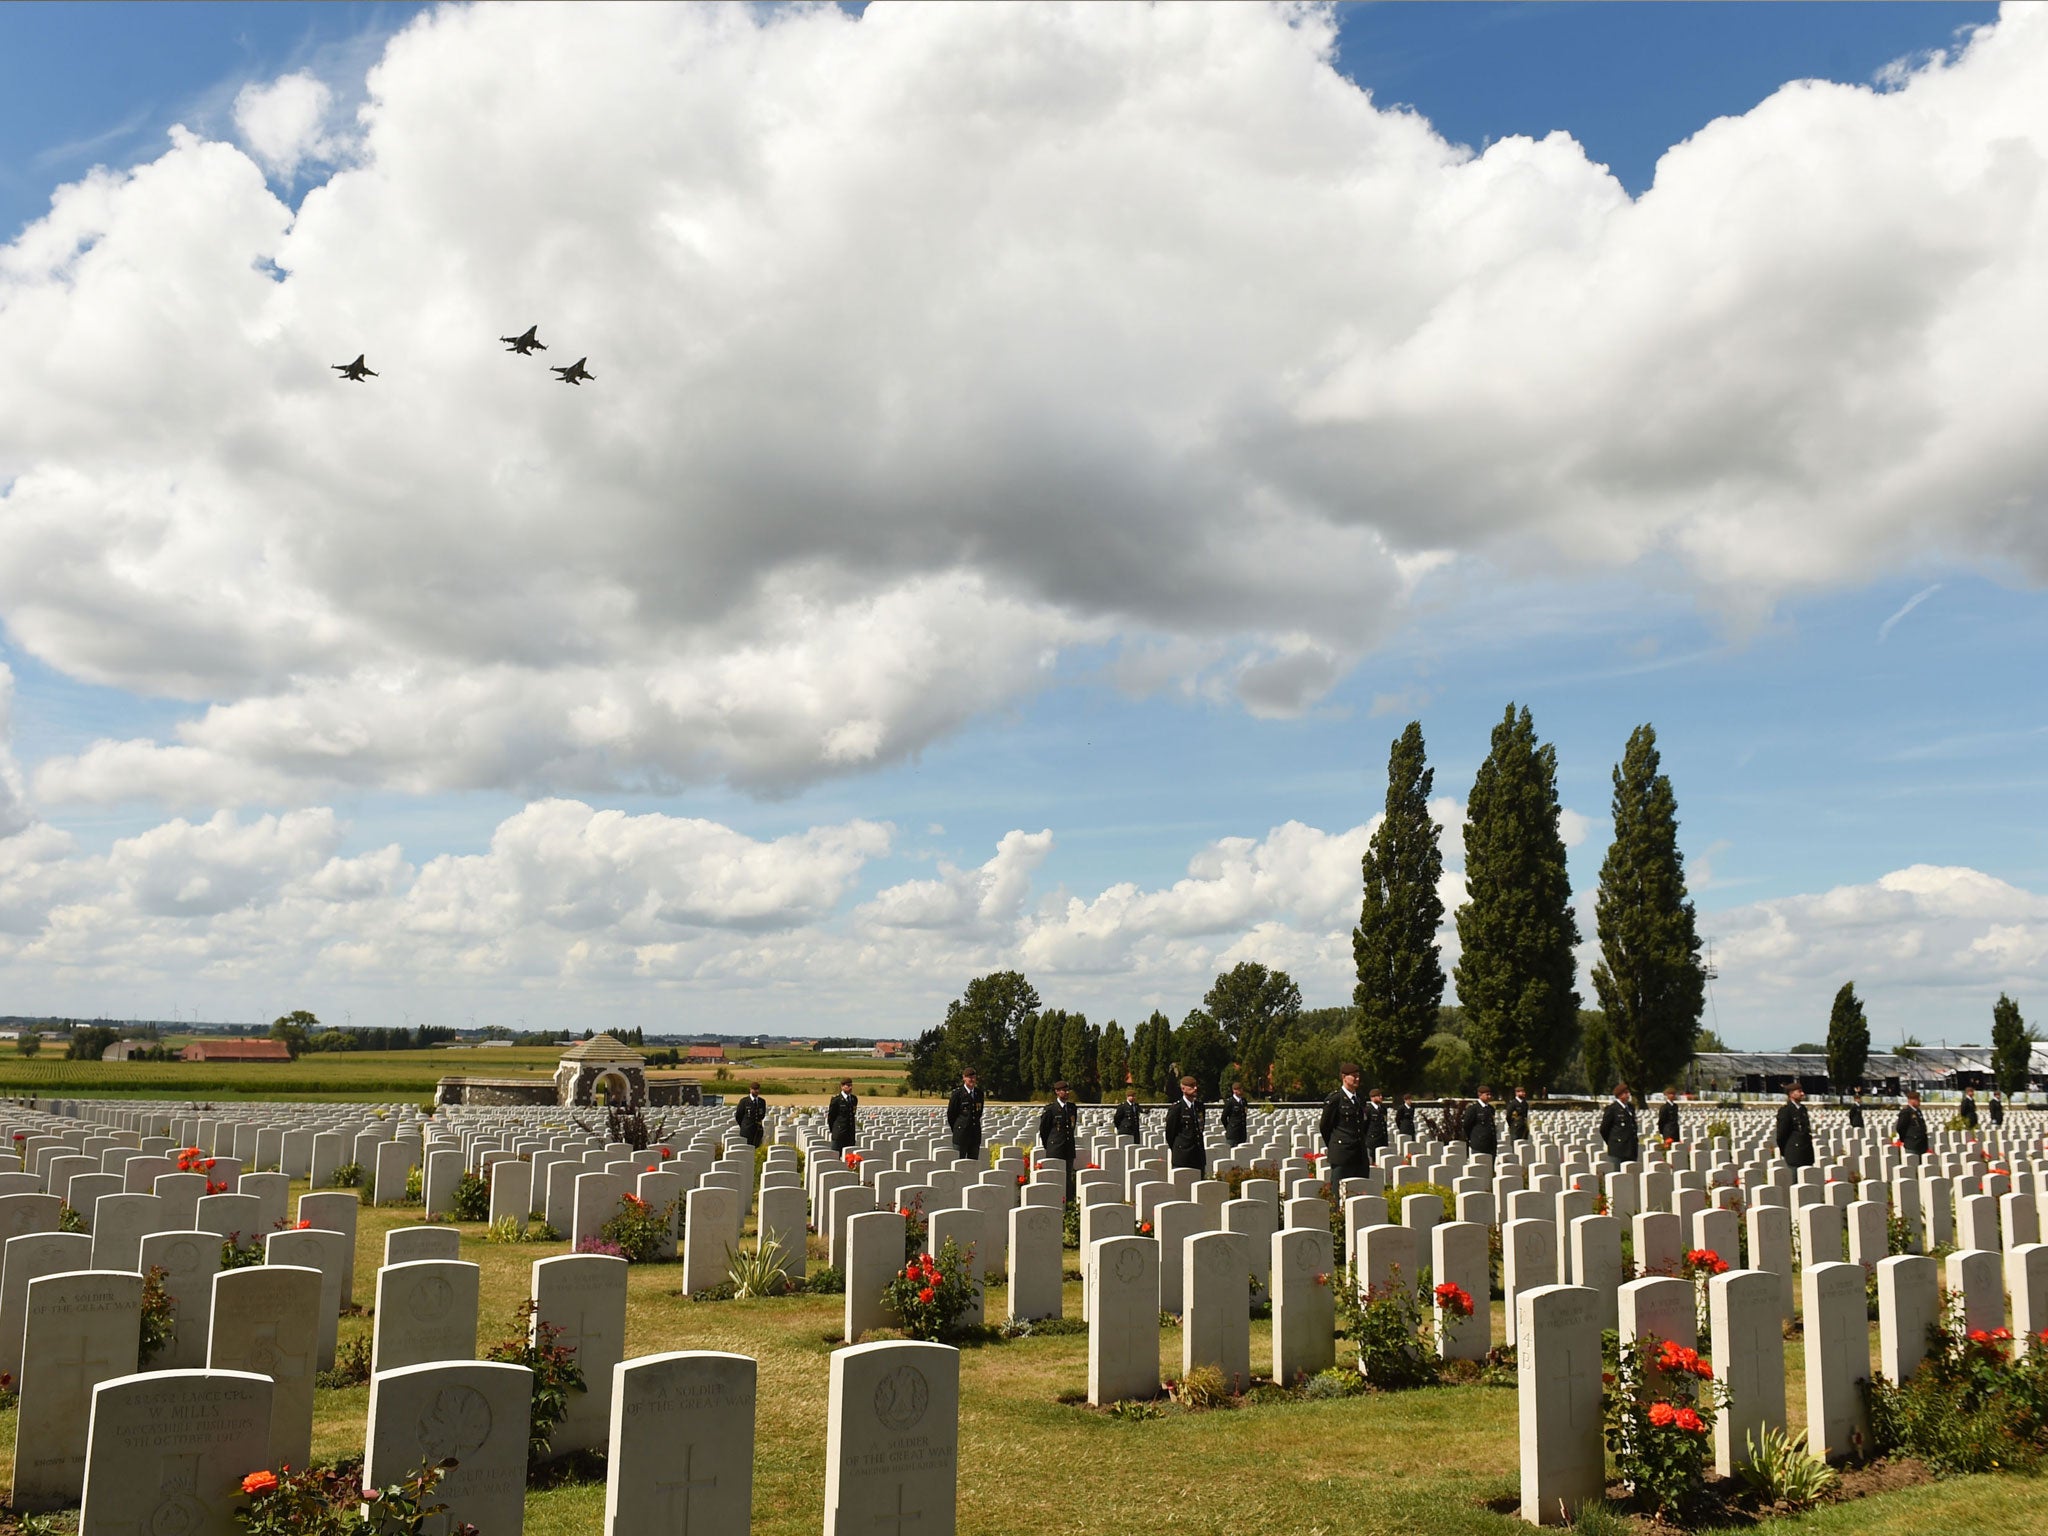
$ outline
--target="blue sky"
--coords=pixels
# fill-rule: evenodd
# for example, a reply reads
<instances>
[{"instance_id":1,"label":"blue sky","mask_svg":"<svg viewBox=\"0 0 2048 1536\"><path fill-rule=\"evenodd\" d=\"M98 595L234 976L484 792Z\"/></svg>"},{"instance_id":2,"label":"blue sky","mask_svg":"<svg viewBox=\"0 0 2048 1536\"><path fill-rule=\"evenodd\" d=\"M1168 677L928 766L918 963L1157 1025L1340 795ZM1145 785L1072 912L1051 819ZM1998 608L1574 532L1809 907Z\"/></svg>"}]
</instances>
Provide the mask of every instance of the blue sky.
<instances>
[{"instance_id":1,"label":"blue sky","mask_svg":"<svg viewBox=\"0 0 2048 1536\"><path fill-rule=\"evenodd\" d=\"M1000 462L1018 421L1034 421L1038 385L985 377L973 387L1014 403L1001 427L963 418L947 436L945 467L991 506L1017 494L1023 511L905 512L920 500L899 486L869 497L859 454L835 467L831 423L800 424L757 447L711 439L691 464L713 462L699 500L611 484L604 468L591 513L539 496L531 568L626 561L601 588L632 588L643 570L673 560L678 601L697 606L671 631L677 668L646 685L657 698L688 692L706 675L722 702L595 764L588 753L529 758L527 738L553 740L536 690L533 719L500 699L476 767L442 772L364 700L451 689L472 702L524 654L498 615L476 608L461 638L363 595L392 574L332 575L306 589L326 604L335 651L298 636L296 610L228 641L217 612L165 618L138 601L45 596L31 570L0 580L0 658L13 673L12 754L21 786L15 841L43 840L10 871L0 864L0 1009L256 1017L292 1007L574 1023L901 1033L931 1018L976 968L1020 964L1052 1002L1080 1003L1093 1017L1193 1005L1205 976L1237 957L1287 964L1314 1004L1345 1000L1337 899L1306 899L1357 853L1342 836L1366 823L1382 793L1387 741L1420 717L1437 772L1437 793L1461 806L1490 731L1510 699L1557 745L1562 796L1584 838L1572 848L1574 884L1590 893L1603 849L1609 772L1630 729L1656 724L1684 818L1683 840L1721 975L1714 1015L1722 1034L1760 1046L1815 1035L1840 980L1859 980L1880 1037L1978 1038L2002 988L2048 974L2048 841L2039 814L2048 740L2036 677L2048 615L2026 540L1989 525L2040 497L2024 461L2001 490L1954 475L1862 529L1852 477L1807 466L1781 491L1757 492L1760 522L1725 540L1727 479L1677 467L1684 452L1641 478L1645 503L1667 509L1677 532L1643 534L1636 511L1597 492L1567 494L1528 524L1467 536L1468 501L1448 494L1435 511L1434 466L1345 497L1297 464L1274 483L1328 508L1349 539L1362 518L1406 563L1362 559L1354 613L1341 591L1304 598L1298 620L1227 568L1282 567L1323 536L1321 523L1252 534L1248 502L1222 517L1217 555L1122 603L1090 582L1080 547L1030 530L1064 523L1064 499L1103 522L1153 493L1077 448L1062 490L1021 492ZM1528 232L1467 236L1530 251L1581 221L1614 220L1616 199L1644 198L1666 149L1701 134L1686 174L1778 134L1789 146L1808 130L1796 114L1821 107L1787 81L1900 85L1959 31L1996 18L1992 6L1918 4L1343 6L1336 16L1334 63L1379 109L1401 105L1474 152L1490 143L1568 134L1583 150L1487 152L1504 179L1480 204ZM17 234L94 166L196 165L196 156L164 158L172 123L261 160L273 194L310 210L438 132L424 97L407 100L452 64L422 33L393 73L370 137L350 142L368 71L416 9L398 6L21 6L0 9L0 229ZM842 558L853 587L810 589L804 614L850 614L808 646L811 620L730 611L711 629L693 628L732 591L690 574L775 521L772 508L792 457L812 496L753 573ZM960 649L958 667L880 647L857 591L888 586L893 542L837 528L935 518L926 537L942 541L966 518L991 517L957 560L919 568L941 584L962 570L972 585L964 607L905 576L905 623L933 650ZM348 340L319 336L314 367L368 347L374 366L439 317L378 331L402 286L337 265L308 288L335 247L302 230L284 261L287 298L304 288L347 307L356 327ZM55 413L0 439L0 528L80 559L37 506L38 473L86 451L89 429ZM879 15L776 33L836 56L855 78L914 79L926 40ZM681 84L660 87L704 106L698 142L720 144L720 97L706 82L730 69L798 73L817 59L794 46L769 62L732 59L734 33L677 44ZM260 515L242 545L331 491L237 440L207 459L243 484ZM762 397L798 401L857 341L844 313L759 343L789 365ZM1085 72L1033 76L1022 29L985 15L981 67L1035 81L1048 123ZM845 721L818 749L791 747L779 690L787 680L802 719L831 714L833 691L879 689L878 715ZM536 828L531 804L550 795L631 817L630 840L593 853L593 827ZM1330 334L1379 336L1376 368L1412 363L1419 318L1456 309L1438 300L1380 332L1383 318L1332 316ZM1474 450L1517 440L1515 391L1487 402L1491 379L1473 375ZM1312 162L1327 120L1266 125L1253 113L1242 133ZM375 552L362 492L317 518L323 550L353 539L360 514L364 547ZM555 302L544 286L471 257L504 309ZM715 232L708 191L664 215L709 254L735 234ZM1024 458L1064 459L1085 432L1048 408ZM1370 393L1373 368L1334 367L1306 417ZM1361 165L1435 153L1380 117ZM631 343L588 293L565 305L615 356ZM1119 77L1117 28L1072 22L1108 81ZM879 186L920 188L946 175L918 144ZM1069 349L1077 377L1127 367L1117 349L1097 352L1100 325ZM1844 366L1855 338L1806 337L1792 345L1817 368ZM1268 663L1301 661L1319 679L1284 696L1258 681ZM1855 465L1880 444L1858 445L1839 422L1804 435ZM926 365L892 349L856 371L863 381L901 371L914 388ZM722 522L713 488L755 476L745 516ZM296 75L320 94L306 119L281 94L250 97ZM503 118L502 162L538 155L516 115ZM1157 467L1175 497L1202 495L1188 458ZM576 741L575 691L624 675L617 664L560 684ZM564 599L571 626L609 623L599 597ZM553 218L592 221L570 192L536 191ZM455 737L471 727L442 694L420 704ZM505 29L489 14L462 19L473 52ZM450 130L489 143L495 100ZM344 886L364 905L336 915L307 894ZM466 562L432 587L459 617ZM1203 407L1200 431L1220 431L1218 452L1236 450L1229 418ZM1718 280L1713 268L1651 309L1684 305ZM578 517L621 519L616 539L578 537ZM322 741L333 772L309 769L295 736ZM197 605L232 607L246 599L239 577ZM823 183L825 202L866 173L856 162ZM1051 832L1050 846L998 851L1007 835ZM835 264L858 292L864 255L843 250ZM1294 373L1252 370L1233 399ZM470 494L452 471L432 514ZM634 425L618 425L609 451L632 459ZM1299 822L1317 835L1308 846L1268 837ZM166 658L242 646L232 663ZM90 284L74 284L72 327L89 313ZM1461 193L1435 217L1480 218ZM180 740L205 748L187 764L160 750ZM956 632L985 601L1001 621ZM409 352L387 382L387 399L408 386ZM376 638L401 660L358 664ZM200 479L190 463L145 494ZM619 165L642 160L631 138L613 140ZM177 566L176 580L204 586L205 564ZM1693 196L1685 178L1643 204ZM112 399L105 450L123 455ZM613 18L585 13L588 35L600 39ZM1266 194L1257 176L1239 187L1244 206ZM495 932L480 910L524 915ZM581 492L601 459L575 459ZM188 734L212 705L219 732ZM1605 194L1592 167L1607 166L1620 184ZM1274 79L1297 67L1275 43ZM371 868L392 844L405 868ZM419 931L444 933L445 948L420 947ZM32 314L26 287L13 299L17 317ZM1774 396L1774 373L1746 391Z\"/></svg>"}]
</instances>

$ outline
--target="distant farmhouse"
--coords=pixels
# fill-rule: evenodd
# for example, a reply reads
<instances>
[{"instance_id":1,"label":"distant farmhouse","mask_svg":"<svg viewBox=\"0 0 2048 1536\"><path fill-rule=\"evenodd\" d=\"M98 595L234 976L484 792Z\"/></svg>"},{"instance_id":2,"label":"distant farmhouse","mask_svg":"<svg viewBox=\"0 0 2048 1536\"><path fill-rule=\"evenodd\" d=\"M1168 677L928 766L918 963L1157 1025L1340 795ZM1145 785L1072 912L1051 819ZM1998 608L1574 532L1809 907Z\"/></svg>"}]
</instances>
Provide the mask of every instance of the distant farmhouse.
<instances>
[{"instance_id":1,"label":"distant farmhouse","mask_svg":"<svg viewBox=\"0 0 2048 1536\"><path fill-rule=\"evenodd\" d=\"M292 1059L288 1045L284 1041L251 1039L199 1041L182 1048L180 1060L192 1062L288 1062Z\"/></svg>"},{"instance_id":2,"label":"distant farmhouse","mask_svg":"<svg viewBox=\"0 0 2048 1536\"><path fill-rule=\"evenodd\" d=\"M692 1062L721 1063L727 1060L726 1050L722 1045L710 1044L697 1044L687 1047L686 1060Z\"/></svg>"}]
</instances>

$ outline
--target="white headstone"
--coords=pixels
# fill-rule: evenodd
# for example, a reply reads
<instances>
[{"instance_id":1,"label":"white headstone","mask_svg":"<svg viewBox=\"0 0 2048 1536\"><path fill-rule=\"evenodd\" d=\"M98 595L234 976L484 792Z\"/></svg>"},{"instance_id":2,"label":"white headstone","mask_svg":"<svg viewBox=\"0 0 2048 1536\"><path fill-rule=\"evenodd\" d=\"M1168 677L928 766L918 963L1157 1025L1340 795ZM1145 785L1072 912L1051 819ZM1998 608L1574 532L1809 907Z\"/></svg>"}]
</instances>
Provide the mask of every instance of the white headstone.
<instances>
[{"instance_id":1,"label":"white headstone","mask_svg":"<svg viewBox=\"0 0 2048 1536\"><path fill-rule=\"evenodd\" d=\"M372 1375L366 1436L365 1485L383 1486L409 1478L426 1461L456 1460L434 1492L434 1499L449 1506L438 1528L465 1521L494 1536L520 1536L523 1520L533 1373L525 1367L502 1362L420 1363Z\"/></svg>"},{"instance_id":2,"label":"white headstone","mask_svg":"<svg viewBox=\"0 0 2048 1536\"><path fill-rule=\"evenodd\" d=\"M378 1272L372 1346L372 1372L381 1373L424 1363L475 1360L480 1274L478 1265L458 1261L430 1260L383 1266Z\"/></svg>"},{"instance_id":3,"label":"white headstone","mask_svg":"<svg viewBox=\"0 0 2048 1536\"><path fill-rule=\"evenodd\" d=\"M316 1268L267 1264L218 1272L214 1277L208 1341L208 1370L254 1373L274 1381L269 1467L309 1465L311 1458L313 1408L323 1276Z\"/></svg>"},{"instance_id":4,"label":"white headstone","mask_svg":"<svg viewBox=\"0 0 2048 1536\"><path fill-rule=\"evenodd\" d=\"M551 1437L550 1450L553 1456L604 1445L610 1428L613 1369L624 1357L629 1262L609 1255L571 1254L537 1260L531 1266L531 1296L536 1305L534 1326L544 1323L562 1329L556 1342L575 1351L574 1359L584 1375L585 1391L570 1393L566 1413Z\"/></svg>"},{"instance_id":5,"label":"white headstone","mask_svg":"<svg viewBox=\"0 0 2048 1536\"><path fill-rule=\"evenodd\" d=\"M266 1377L236 1372L180 1369L116 1377L99 1383L93 1392L79 1531L139 1536L240 1536L235 1510L246 1502L239 1485L248 1472L269 1466L272 1384Z\"/></svg>"},{"instance_id":6,"label":"white headstone","mask_svg":"<svg viewBox=\"0 0 2048 1536\"><path fill-rule=\"evenodd\" d=\"M959 1431L959 1353L935 1342L888 1341L839 1349L832 1354L825 1496L824 1536L868 1536L887 1529L937 1536L953 1536L956 1526Z\"/></svg>"},{"instance_id":7,"label":"white headstone","mask_svg":"<svg viewBox=\"0 0 2048 1536\"><path fill-rule=\"evenodd\" d=\"M1861 1263L1825 1263L1808 1267L1803 1274L1803 1334L1808 1445L1811 1454L1834 1462L1869 1450L1865 1391L1871 1371L1865 1273Z\"/></svg>"},{"instance_id":8,"label":"white headstone","mask_svg":"<svg viewBox=\"0 0 2048 1536\"><path fill-rule=\"evenodd\" d=\"M1525 1290L1517 1296L1518 1379L1521 1515L1529 1524L1556 1524L1575 1519L1580 1506L1601 1501L1605 1483L1602 1414L1601 1322L1596 1297L1586 1288L1554 1285Z\"/></svg>"},{"instance_id":9,"label":"white headstone","mask_svg":"<svg viewBox=\"0 0 2048 1536\"><path fill-rule=\"evenodd\" d=\"M1151 1238L1129 1236L1100 1239L1090 1246L1086 1261L1090 1270L1089 1403L1099 1406L1126 1399L1149 1399L1158 1396L1160 1331L1158 1299L1158 1247Z\"/></svg>"},{"instance_id":10,"label":"white headstone","mask_svg":"<svg viewBox=\"0 0 2048 1536\"><path fill-rule=\"evenodd\" d=\"M42 1512L75 1504L83 1493L92 1391L101 1382L133 1374L139 1347L142 1277L135 1273L85 1270L34 1278L29 1284L17 1416L11 1506L18 1513Z\"/></svg>"},{"instance_id":11,"label":"white headstone","mask_svg":"<svg viewBox=\"0 0 2048 1536\"><path fill-rule=\"evenodd\" d=\"M637 1357L613 1366L604 1536L744 1536L750 1528L757 1389L757 1362L737 1353L681 1351Z\"/></svg>"}]
</instances>

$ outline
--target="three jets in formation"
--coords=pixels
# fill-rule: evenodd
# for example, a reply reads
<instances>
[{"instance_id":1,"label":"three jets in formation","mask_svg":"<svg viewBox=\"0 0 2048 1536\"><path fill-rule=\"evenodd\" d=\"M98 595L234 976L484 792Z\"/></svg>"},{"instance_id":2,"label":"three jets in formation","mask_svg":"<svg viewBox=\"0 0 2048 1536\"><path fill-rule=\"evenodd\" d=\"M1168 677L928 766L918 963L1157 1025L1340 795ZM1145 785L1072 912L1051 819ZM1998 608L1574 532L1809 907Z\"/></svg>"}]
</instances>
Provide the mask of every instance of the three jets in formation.
<instances>
[{"instance_id":1,"label":"three jets in formation","mask_svg":"<svg viewBox=\"0 0 2048 1536\"><path fill-rule=\"evenodd\" d=\"M521 335L498 338L507 345L507 350L525 356L537 350L547 350L546 345L538 340L536 326L531 326ZM588 372L586 356L565 367L549 366L560 382L579 386L584 381L594 381L595 376ZM352 363L331 365L331 369L340 374L343 381L358 382L381 375L367 367L365 355L360 354Z\"/></svg>"}]
</instances>

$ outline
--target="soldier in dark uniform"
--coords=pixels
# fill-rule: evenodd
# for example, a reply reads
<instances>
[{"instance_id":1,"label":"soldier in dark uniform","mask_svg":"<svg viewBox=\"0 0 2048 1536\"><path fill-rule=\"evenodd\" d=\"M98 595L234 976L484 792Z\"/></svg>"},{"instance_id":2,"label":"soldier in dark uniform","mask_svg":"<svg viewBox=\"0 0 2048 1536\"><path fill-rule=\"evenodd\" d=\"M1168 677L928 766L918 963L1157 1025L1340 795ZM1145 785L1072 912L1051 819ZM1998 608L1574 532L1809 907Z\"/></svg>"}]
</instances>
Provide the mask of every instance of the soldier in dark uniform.
<instances>
[{"instance_id":1,"label":"soldier in dark uniform","mask_svg":"<svg viewBox=\"0 0 2048 1536\"><path fill-rule=\"evenodd\" d=\"M1999 1095L1995 1089L1989 1095L1987 1103L1987 1109L1990 1122L1994 1128L2002 1126L2004 1115L2004 1105Z\"/></svg>"},{"instance_id":2,"label":"soldier in dark uniform","mask_svg":"<svg viewBox=\"0 0 2048 1536\"><path fill-rule=\"evenodd\" d=\"M1616 1084L1613 1098L1605 1108L1597 1130L1609 1157L1619 1164L1637 1160L1640 1154L1639 1125L1627 1083Z\"/></svg>"},{"instance_id":3,"label":"soldier in dark uniform","mask_svg":"<svg viewBox=\"0 0 2048 1536\"><path fill-rule=\"evenodd\" d=\"M1962 1092L1957 1113L1968 1129L1975 1130L1978 1126L1978 1119L1976 1103L1973 1094L1966 1087Z\"/></svg>"},{"instance_id":4,"label":"soldier in dark uniform","mask_svg":"<svg viewBox=\"0 0 2048 1536\"><path fill-rule=\"evenodd\" d=\"M839 1093L828 1102L827 1115L828 1132L833 1150L843 1152L853 1146L857 1139L857 1117L858 1099L852 1090L852 1078L842 1078Z\"/></svg>"},{"instance_id":5,"label":"soldier in dark uniform","mask_svg":"<svg viewBox=\"0 0 2048 1536\"><path fill-rule=\"evenodd\" d=\"M1475 1154L1493 1155L1498 1149L1498 1132L1491 1088L1483 1084L1479 1089L1477 1100L1466 1107L1462 1129L1469 1151Z\"/></svg>"},{"instance_id":6,"label":"soldier in dark uniform","mask_svg":"<svg viewBox=\"0 0 2048 1536\"><path fill-rule=\"evenodd\" d=\"M1664 1102L1659 1106L1657 1120L1657 1135L1668 1144L1674 1143L1680 1139L1682 1131L1680 1112L1676 1097L1675 1089L1667 1088L1664 1094Z\"/></svg>"},{"instance_id":7,"label":"soldier in dark uniform","mask_svg":"<svg viewBox=\"0 0 2048 1536\"><path fill-rule=\"evenodd\" d=\"M1142 1110L1138 1102L1136 1088L1127 1086L1124 1102L1118 1106L1113 1115L1113 1128L1118 1135L1137 1140L1142 1139Z\"/></svg>"},{"instance_id":8,"label":"soldier in dark uniform","mask_svg":"<svg viewBox=\"0 0 2048 1536\"><path fill-rule=\"evenodd\" d=\"M1812 1166L1816 1160L1809 1115L1804 1103L1805 1094L1802 1086L1795 1082L1788 1091L1786 1102L1779 1107L1775 1127L1775 1145L1789 1167L1796 1169Z\"/></svg>"},{"instance_id":9,"label":"soldier in dark uniform","mask_svg":"<svg viewBox=\"0 0 2048 1536\"><path fill-rule=\"evenodd\" d=\"M1078 1107L1071 1101L1069 1084L1063 1079L1054 1084L1054 1098L1041 1112L1038 1129L1039 1142L1046 1157L1063 1159L1065 1165L1066 1199L1070 1201L1074 1198Z\"/></svg>"},{"instance_id":10,"label":"soldier in dark uniform","mask_svg":"<svg viewBox=\"0 0 2048 1536\"><path fill-rule=\"evenodd\" d=\"M978 1085L977 1073L972 1067L963 1072L962 1084L951 1093L947 1109L947 1123L950 1136L959 1157L979 1161L982 1145L982 1123L985 1095Z\"/></svg>"},{"instance_id":11,"label":"soldier in dark uniform","mask_svg":"<svg viewBox=\"0 0 2048 1536\"><path fill-rule=\"evenodd\" d=\"M1222 1107L1222 1125L1225 1139L1234 1147L1248 1142L1248 1103L1244 1095L1241 1082L1232 1081L1230 1094L1224 1101Z\"/></svg>"},{"instance_id":12,"label":"soldier in dark uniform","mask_svg":"<svg viewBox=\"0 0 2048 1536\"><path fill-rule=\"evenodd\" d=\"M1396 1129L1405 1136L1413 1137L1416 1133L1416 1113L1413 1093L1404 1093L1394 1113Z\"/></svg>"},{"instance_id":13,"label":"soldier in dark uniform","mask_svg":"<svg viewBox=\"0 0 2048 1536\"><path fill-rule=\"evenodd\" d=\"M1925 1155L1929 1149L1928 1127L1920 1106L1920 1093L1910 1088L1906 1094L1906 1103L1897 1116L1894 1128L1894 1134L1904 1152Z\"/></svg>"},{"instance_id":14,"label":"soldier in dark uniform","mask_svg":"<svg viewBox=\"0 0 2048 1536\"><path fill-rule=\"evenodd\" d=\"M1853 1129L1863 1129L1865 1125L1864 1110L1860 1087L1853 1090L1847 1112L1848 1126Z\"/></svg>"},{"instance_id":15,"label":"soldier in dark uniform","mask_svg":"<svg viewBox=\"0 0 2048 1536\"><path fill-rule=\"evenodd\" d=\"M1518 1085L1511 1100L1505 1109L1510 1142L1531 1140L1530 1123L1531 1108L1525 1086Z\"/></svg>"},{"instance_id":16,"label":"soldier in dark uniform","mask_svg":"<svg viewBox=\"0 0 2048 1536\"><path fill-rule=\"evenodd\" d=\"M1206 1153L1203 1121L1203 1107L1200 1101L1197 1080L1190 1075L1181 1078L1181 1096L1168 1105L1164 1127L1171 1168L1192 1168L1203 1172L1206 1167Z\"/></svg>"},{"instance_id":17,"label":"soldier in dark uniform","mask_svg":"<svg viewBox=\"0 0 2048 1536\"><path fill-rule=\"evenodd\" d=\"M1370 1091L1365 1112L1365 1149L1368 1166L1376 1154L1390 1145L1388 1110L1384 1102L1383 1091L1376 1087Z\"/></svg>"},{"instance_id":18,"label":"soldier in dark uniform","mask_svg":"<svg viewBox=\"0 0 2048 1536\"><path fill-rule=\"evenodd\" d=\"M763 1127L767 1106L759 1091L759 1082L750 1083L748 1094L740 1099L735 1108L734 1122L739 1128L741 1138L751 1147L760 1147L763 1139Z\"/></svg>"},{"instance_id":19,"label":"soldier in dark uniform","mask_svg":"<svg viewBox=\"0 0 2048 1536\"><path fill-rule=\"evenodd\" d=\"M1320 1123L1320 1134L1326 1153L1324 1175L1335 1191L1344 1179L1364 1176L1370 1164L1365 1142L1367 1126L1367 1102L1360 1091L1361 1071L1356 1063L1344 1062L1339 1066L1340 1086L1325 1100Z\"/></svg>"}]
</instances>

